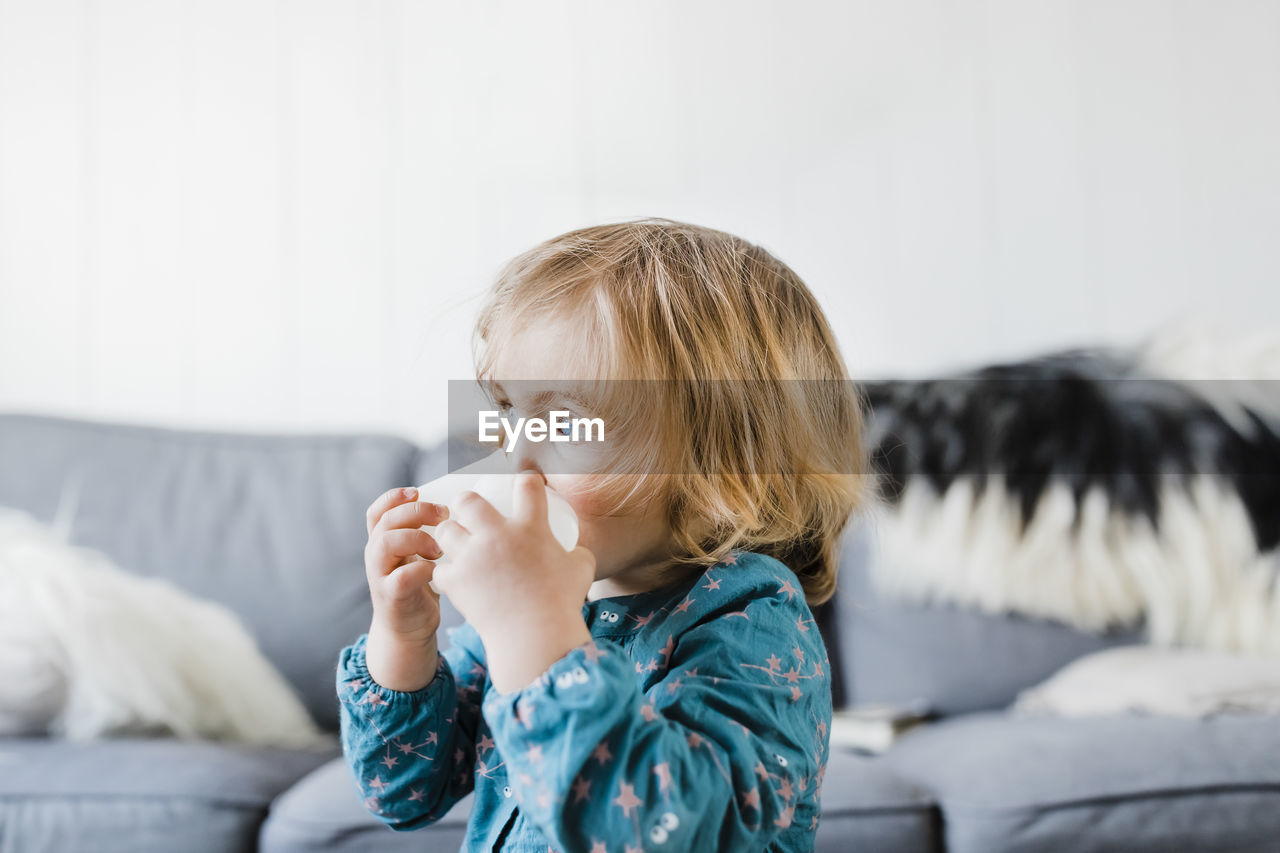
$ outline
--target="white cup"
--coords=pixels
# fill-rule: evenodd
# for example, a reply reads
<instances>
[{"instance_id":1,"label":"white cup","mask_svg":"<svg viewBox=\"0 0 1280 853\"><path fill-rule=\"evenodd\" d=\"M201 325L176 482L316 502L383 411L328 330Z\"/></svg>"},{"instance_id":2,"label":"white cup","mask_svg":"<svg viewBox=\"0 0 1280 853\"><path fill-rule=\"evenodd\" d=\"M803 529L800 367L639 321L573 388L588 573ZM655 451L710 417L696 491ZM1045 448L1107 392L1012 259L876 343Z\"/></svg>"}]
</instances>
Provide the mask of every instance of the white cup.
<instances>
[{"instance_id":1,"label":"white cup","mask_svg":"<svg viewBox=\"0 0 1280 853\"><path fill-rule=\"evenodd\" d=\"M452 474L448 474L418 487L418 500L448 506L452 517L457 497L466 491L474 491L494 506L497 511L508 518L513 514L513 491L518 475L507 473L478 473L492 466L494 457L488 458ZM555 540L568 552L577 546L579 535L578 518L567 500L548 486L544 486L547 498L548 522ZM444 564L448 558L447 552L434 562L438 565ZM434 535L435 526L423 526L422 530ZM432 582L432 589L439 593Z\"/></svg>"}]
</instances>

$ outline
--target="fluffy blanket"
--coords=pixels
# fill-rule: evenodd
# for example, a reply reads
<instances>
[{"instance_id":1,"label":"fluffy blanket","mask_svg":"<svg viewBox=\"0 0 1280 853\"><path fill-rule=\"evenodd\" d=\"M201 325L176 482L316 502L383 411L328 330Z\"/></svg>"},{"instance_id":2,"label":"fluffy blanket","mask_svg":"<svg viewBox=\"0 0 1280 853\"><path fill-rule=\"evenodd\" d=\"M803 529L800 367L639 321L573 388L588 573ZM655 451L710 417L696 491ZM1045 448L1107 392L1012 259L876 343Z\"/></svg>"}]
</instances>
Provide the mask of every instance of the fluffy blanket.
<instances>
[{"instance_id":1,"label":"fluffy blanket","mask_svg":"<svg viewBox=\"0 0 1280 853\"><path fill-rule=\"evenodd\" d=\"M0 735L50 735L80 740L108 736L166 736L226 740L294 747L328 747L334 738L319 730L280 673L264 658L243 625L223 606L197 599L163 580L140 577L121 570L98 552L66 543L56 530L22 512L0 507Z\"/></svg>"},{"instance_id":2,"label":"fluffy blanket","mask_svg":"<svg viewBox=\"0 0 1280 853\"><path fill-rule=\"evenodd\" d=\"M1280 655L1280 339L1228 338L1186 329L1164 334L1133 350L1075 350L936 380L868 382L874 454L881 474L883 507L874 527L878 548L872 576L879 587L906 599L955 604L1055 619L1089 631L1146 623L1152 643Z\"/></svg>"}]
</instances>

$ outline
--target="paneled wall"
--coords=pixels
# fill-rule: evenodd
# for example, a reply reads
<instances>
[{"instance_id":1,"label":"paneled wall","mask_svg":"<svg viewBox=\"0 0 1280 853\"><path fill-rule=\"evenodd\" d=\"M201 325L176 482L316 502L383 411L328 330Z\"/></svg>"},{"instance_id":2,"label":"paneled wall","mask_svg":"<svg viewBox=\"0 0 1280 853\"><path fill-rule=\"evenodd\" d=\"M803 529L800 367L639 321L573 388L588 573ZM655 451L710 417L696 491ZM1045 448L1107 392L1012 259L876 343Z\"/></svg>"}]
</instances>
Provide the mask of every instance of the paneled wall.
<instances>
[{"instance_id":1,"label":"paneled wall","mask_svg":"<svg viewBox=\"0 0 1280 853\"><path fill-rule=\"evenodd\" d=\"M915 375L1063 345L1134 342L1170 319L1215 316L1228 329L1280 326L1280 4L1271 0L768 2L573 2L441 3L377 0L0 0L0 408L167 424L270 431L376 429L428 441L443 428L445 380L470 375L469 331L478 295L505 259L545 237L595 221L657 214L732 230L773 250L806 278L828 310L855 375Z\"/></svg>"}]
</instances>

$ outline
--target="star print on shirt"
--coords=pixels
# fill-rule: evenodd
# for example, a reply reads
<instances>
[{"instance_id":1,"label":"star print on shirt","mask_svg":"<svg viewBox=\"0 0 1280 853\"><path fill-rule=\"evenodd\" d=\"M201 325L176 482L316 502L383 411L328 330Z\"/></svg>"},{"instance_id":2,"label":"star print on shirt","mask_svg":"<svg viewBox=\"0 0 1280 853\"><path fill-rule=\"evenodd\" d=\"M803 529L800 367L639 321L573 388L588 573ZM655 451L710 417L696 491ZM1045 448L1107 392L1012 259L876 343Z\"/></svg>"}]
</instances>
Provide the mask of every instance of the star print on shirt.
<instances>
[{"instance_id":1,"label":"star print on shirt","mask_svg":"<svg viewBox=\"0 0 1280 853\"><path fill-rule=\"evenodd\" d=\"M485 779L493 779L493 773L508 762L502 761L491 767L483 761L476 761L476 774L485 777Z\"/></svg>"},{"instance_id":2,"label":"star print on shirt","mask_svg":"<svg viewBox=\"0 0 1280 853\"><path fill-rule=\"evenodd\" d=\"M520 722L528 729L532 728L533 723L532 718L533 711L536 703L533 701L522 697L517 703L514 712L515 719Z\"/></svg>"},{"instance_id":3,"label":"star print on shirt","mask_svg":"<svg viewBox=\"0 0 1280 853\"><path fill-rule=\"evenodd\" d=\"M761 555L736 552L699 579L649 598L627 615L633 632L623 642L595 636L576 649L578 687L569 692L545 677L508 701L489 696L482 647L472 630L465 627L445 654L457 688L432 692L437 709L399 701L399 695L354 677L361 662L357 648L342 660L338 679L348 759L379 817L394 825L438 813L473 788L488 803L502 803L503 786L509 784L507 810L516 805L530 817L509 836L522 849L544 851L552 836L538 837L534 824L566 811L567 836L551 842L556 849L616 853L657 845L666 810L679 809L685 801L729 803L736 849L753 848L756 836L780 834L778 849L793 853L807 849L818 801L815 791L826 753L825 694L817 689L830 671L799 581L787 567ZM737 713L681 714L692 696L733 696ZM673 750L634 754L633 745L670 728L678 720L690 726L674 737ZM468 826L468 847L484 837L485 826ZM662 847L678 846L689 827L681 826ZM575 703L586 696L598 699L587 714ZM454 765L451 746L460 747L461 765ZM786 754L790 763L773 762L774 754ZM704 612L718 627L696 619ZM698 587L714 595L695 598ZM458 738L454 723L462 724L464 737ZM576 760L560 761L566 751Z\"/></svg>"},{"instance_id":4,"label":"star print on shirt","mask_svg":"<svg viewBox=\"0 0 1280 853\"><path fill-rule=\"evenodd\" d=\"M431 761L432 757L424 754L418 751L422 747L433 745L437 742L436 732L431 731L426 741L421 744L415 745L411 743L405 743L397 738L393 744L388 744L389 749L393 745L399 750L402 755L411 755L424 760Z\"/></svg>"},{"instance_id":5,"label":"star print on shirt","mask_svg":"<svg viewBox=\"0 0 1280 853\"><path fill-rule=\"evenodd\" d=\"M673 782L670 770L670 766L668 762L663 762L655 766L654 772L658 777L660 791L665 794L671 786Z\"/></svg>"},{"instance_id":6,"label":"star print on shirt","mask_svg":"<svg viewBox=\"0 0 1280 853\"><path fill-rule=\"evenodd\" d=\"M620 789L621 793L612 802L620 806L623 810L624 816L631 817L631 809L642 804L643 801L635 795L633 786L625 782L620 782Z\"/></svg>"},{"instance_id":7,"label":"star print on shirt","mask_svg":"<svg viewBox=\"0 0 1280 853\"><path fill-rule=\"evenodd\" d=\"M369 690L364 697L358 704L369 704L376 708L390 704L373 690Z\"/></svg>"}]
</instances>

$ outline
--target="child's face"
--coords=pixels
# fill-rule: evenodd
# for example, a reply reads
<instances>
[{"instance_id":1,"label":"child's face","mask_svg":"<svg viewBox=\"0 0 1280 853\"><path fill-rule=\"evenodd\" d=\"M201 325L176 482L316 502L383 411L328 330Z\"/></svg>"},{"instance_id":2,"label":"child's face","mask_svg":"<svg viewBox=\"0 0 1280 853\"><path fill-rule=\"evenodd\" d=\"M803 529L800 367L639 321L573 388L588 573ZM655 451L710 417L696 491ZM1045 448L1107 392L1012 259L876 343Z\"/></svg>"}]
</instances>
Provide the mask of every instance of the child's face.
<instances>
[{"instance_id":1,"label":"child's face","mask_svg":"<svg viewBox=\"0 0 1280 853\"><path fill-rule=\"evenodd\" d=\"M671 532L665 518L665 508L651 503L626 516L605 515L606 508L586 490L591 474L564 473L555 456L566 445L547 442L519 441L508 456L513 472L531 467L543 473L548 485L568 501L579 518L579 543L591 550L596 559L596 581L590 595L591 599L646 590L652 586L657 570L669 564ZM552 387L559 381L569 379L563 357L565 342L578 339L574 329L565 321L541 320L525 328L506 344L493 370L493 378L503 385L515 408L522 413L531 412L518 397L535 393L541 381ZM544 411L536 416L547 417Z\"/></svg>"}]
</instances>

